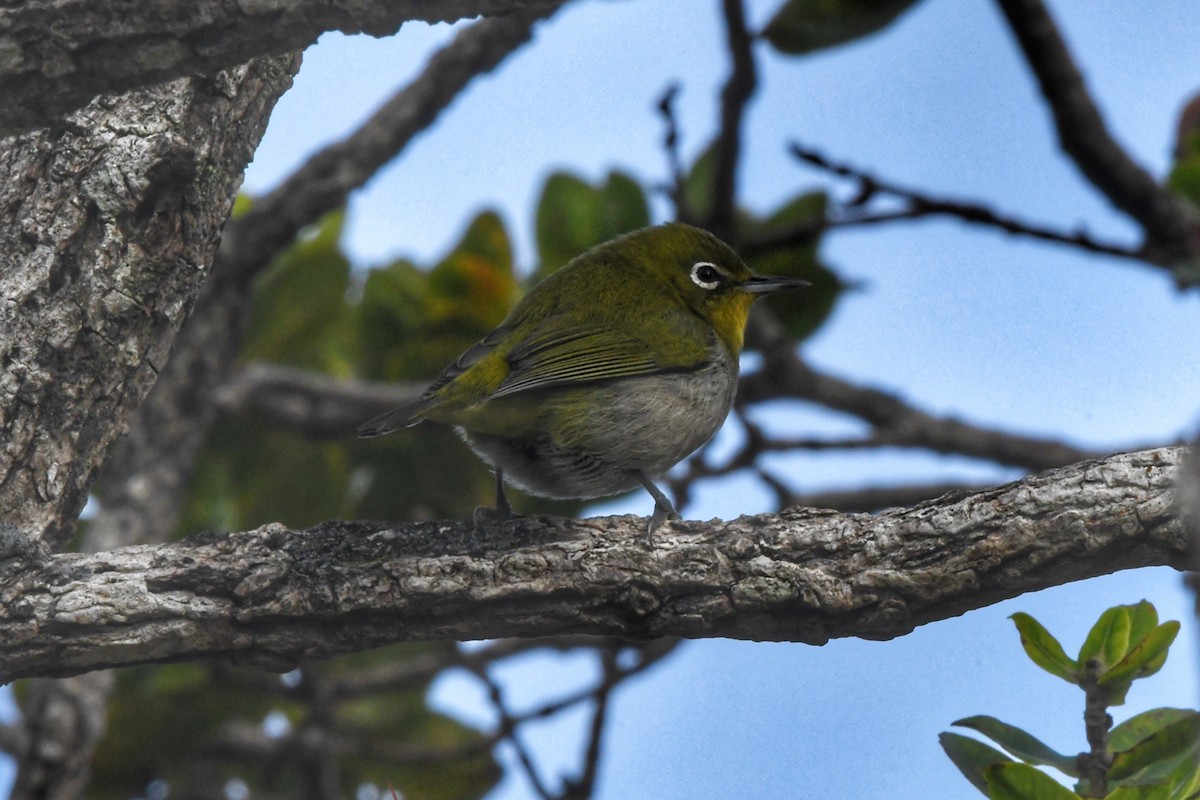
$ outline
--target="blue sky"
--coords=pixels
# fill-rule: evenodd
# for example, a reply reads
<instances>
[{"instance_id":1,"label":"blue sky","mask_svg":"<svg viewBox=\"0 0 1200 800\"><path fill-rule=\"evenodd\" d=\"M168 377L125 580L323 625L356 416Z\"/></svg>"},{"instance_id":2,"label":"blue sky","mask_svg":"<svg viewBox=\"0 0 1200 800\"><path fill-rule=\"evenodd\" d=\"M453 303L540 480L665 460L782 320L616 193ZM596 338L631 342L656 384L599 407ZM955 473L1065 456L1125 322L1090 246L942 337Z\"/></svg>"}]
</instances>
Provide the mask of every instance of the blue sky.
<instances>
[{"instance_id":1,"label":"blue sky","mask_svg":"<svg viewBox=\"0 0 1200 800\"><path fill-rule=\"evenodd\" d=\"M1150 599L1164 618L1189 619L1189 599L1176 572L1150 568L1037 593L929 626L892 642L837 641L823 647L723 641L689 642L666 662L628 685L617 698L601 771L598 798L826 797L830 798L969 797L975 794L941 752L935 736L957 718L985 712L1026 727L1063 751L1083 748L1078 692L1034 668L1021 654L1008 614L1028 610L1074 648L1097 615L1110 604ZM1200 295L1180 295L1166 277L1148 268L1014 239L947 220L829 235L821 254L843 277L863 283L803 351L815 365L844 377L897 392L926 410L1101 448L1167 441L1194 432L1200 419L1200 364L1196 352ZM684 86L678 103L685 155L698 153L715 130L717 92L728 67L715 0L584 1L569 5L496 73L475 83L445 115L351 201L347 246L363 266L400 255L432 260L455 242L467 220L484 207L498 209L517 239L519 263L531 267L532 206L548 171L565 167L594 180L619 167L651 183L667 175L654 103L670 80ZM1059 154L1049 117L994 3L926 0L882 35L805 59L784 59L759 48L760 90L747 119L747 151L738 192L743 204L762 211L829 180L796 164L785 148L794 139L896 181L937 194L979 199L1022 217L1132 242L1136 234ZM1054 12L1115 135L1157 176L1166 171L1177 112L1200 85L1200 23L1189 3L1051 0ZM280 103L244 188L264 193L318 147L349 131L418 68L451 29L411 25L391 40L329 35L307 53L295 87ZM929 479L1009 480L1014 473L965 459L887 452L788 456L772 463L787 483L804 491ZM1188 623L1164 672L1135 689L1117 718L1156 705L1197 706L1197 643ZM528 704L588 680L590 666L577 658L529 657L501 673L513 699ZM768 509L770 496L749 478L704 486L687 517L729 516ZM583 715L538 727L530 736L551 775L578 763ZM810 408L777 403L769 425L796 435L835 436L860 429L855 421ZM486 703L467 677L450 675L435 684L433 702L465 719L487 723ZM637 497L600 506L599 511L649 513L648 500ZM529 798L529 787L513 776L492 797ZM780 0L750 2L751 21L765 22Z\"/></svg>"}]
</instances>

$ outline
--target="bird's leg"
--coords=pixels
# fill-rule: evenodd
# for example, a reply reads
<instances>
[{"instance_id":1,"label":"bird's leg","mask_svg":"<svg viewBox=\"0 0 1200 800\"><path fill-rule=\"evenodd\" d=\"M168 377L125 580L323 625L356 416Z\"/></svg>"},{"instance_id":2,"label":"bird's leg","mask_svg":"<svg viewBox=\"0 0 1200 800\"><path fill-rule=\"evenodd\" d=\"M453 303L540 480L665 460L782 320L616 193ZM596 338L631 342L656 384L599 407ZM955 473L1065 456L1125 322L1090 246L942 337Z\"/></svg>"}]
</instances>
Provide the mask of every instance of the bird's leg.
<instances>
[{"instance_id":1,"label":"bird's leg","mask_svg":"<svg viewBox=\"0 0 1200 800\"><path fill-rule=\"evenodd\" d=\"M514 516L511 506L505 494L503 479L503 471L498 467L494 471L495 476L496 504L495 510L500 518L509 518Z\"/></svg>"},{"instance_id":2,"label":"bird's leg","mask_svg":"<svg viewBox=\"0 0 1200 800\"><path fill-rule=\"evenodd\" d=\"M655 500L655 509L650 519L649 532L652 533L668 519L677 519L681 518L671 502L660 489L639 470L635 470L631 473L643 486Z\"/></svg>"},{"instance_id":3,"label":"bird's leg","mask_svg":"<svg viewBox=\"0 0 1200 800\"><path fill-rule=\"evenodd\" d=\"M495 508L489 508L482 506L476 508L473 517L474 526L478 528L487 522L502 521L516 517L505 494L503 482L503 471L499 468L494 469L496 496Z\"/></svg>"}]
</instances>

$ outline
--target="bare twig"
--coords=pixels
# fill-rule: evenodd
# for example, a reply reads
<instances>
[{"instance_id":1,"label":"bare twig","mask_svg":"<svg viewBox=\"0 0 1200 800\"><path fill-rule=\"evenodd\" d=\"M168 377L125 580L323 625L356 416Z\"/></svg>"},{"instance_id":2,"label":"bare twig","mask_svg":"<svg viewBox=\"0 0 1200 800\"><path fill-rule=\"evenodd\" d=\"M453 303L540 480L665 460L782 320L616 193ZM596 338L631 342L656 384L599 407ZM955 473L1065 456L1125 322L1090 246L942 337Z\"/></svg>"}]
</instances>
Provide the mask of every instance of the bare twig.
<instances>
[{"instance_id":1,"label":"bare twig","mask_svg":"<svg viewBox=\"0 0 1200 800\"><path fill-rule=\"evenodd\" d=\"M1170 267L1181 285L1192 285L1200 280L1200 213L1172 191L1158 182L1127 153L1110 133L1053 19L1041 0L997 0L1036 78L1053 115L1061 146L1088 180L1118 208L1138 222L1146 233L1145 260Z\"/></svg>"},{"instance_id":2,"label":"bare twig","mask_svg":"<svg viewBox=\"0 0 1200 800\"><path fill-rule=\"evenodd\" d=\"M751 242L751 249L755 251L807 242L825 229L917 219L929 216L948 216L970 223L997 229L1013 235L1023 236L1065 245L1091 252L1140 261L1147 261L1146 252L1141 248L1098 240L1083 230L1068 233L1017 218L992 209L978 202L936 197L886 180L843 162L838 162L810 147L794 142L790 150L797 158L814 167L838 176L857 181L860 185L859 197L851 204L851 209L832 216L828 220L775 234L768 240ZM904 200L908 206L902 210L871 214L862 210L870 199L881 194Z\"/></svg>"},{"instance_id":3,"label":"bare twig","mask_svg":"<svg viewBox=\"0 0 1200 800\"><path fill-rule=\"evenodd\" d=\"M729 240L733 238L736 180L736 173L740 162L742 127L746 106L756 89L757 77L752 48L753 38L747 30L742 0L723 0L723 7L728 47L732 62L730 75L721 93L721 123L714 154L713 180L710 212L704 226L723 239Z\"/></svg>"},{"instance_id":4,"label":"bare twig","mask_svg":"<svg viewBox=\"0 0 1200 800\"><path fill-rule=\"evenodd\" d=\"M345 204L349 193L363 185L377 170L404 148L416 134L426 129L470 81L491 70L531 38L533 24L557 11L558 4L542 4L530 10L482 20L457 35L452 43L434 55L417 78L386 102L354 134L320 151L267 196L258 200L244 216L227 225L218 256L229 264L223 268L247 281L293 240L302 228Z\"/></svg>"},{"instance_id":5,"label":"bare twig","mask_svg":"<svg viewBox=\"0 0 1200 800\"><path fill-rule=\"evenodd\" d=\"M263 363L254 363L245 367L230 377L217 391L217 403L225 413L256 413L275 424L289 427L305 435L316 438L352 435L362 421L414 400L428 386L425 382L403 384L339 379L302 369Z\"/></svg>"},{"instance_id":6,"label":"bare twig","mask_svg":"<svg viewBox=\"0 0 1200 800\"><path fill-rule=\"evenodd\" d=\"M487 689L490 700L498 716L497 737L509 742L512 746L520 764L533 789L542 800L554 800L554 796L548 789L542 780L528 750L524 745L519 734L517 721L509 710L505 701L502 688L491 676L485 665L473 671Z\"/></svg>"},{"instance_id":7,"label":"bare twig","mask_svg":"<svg viewBox=\"0 0 1200 800\"><path fill-rule=\"evenodd\" d=\"M670 176L670 182L667 188L667 193L675 208L675 220L695 224L687 203L685 176L679 149L680 132L675 110L675 100L680 91L680 83L671 83L664 91L657 106L658 110L664 121L665 128L663 144Z\"/></svg>"},{"instance_id":8,"label":"bare twig","mask_svg":"<svg viewBox=\"0 0 1200 800\"><path fill-rule=\"evenodd\" d=\"M851 414L869 423L876 429L875 435L892 445L919 447L937 452L967 455L1029 470L1040 470L1072 463L1102 455L1100 451L1088 450L1050 439L1016 435L974 425L949 417L935 417L912 407L894 395L878 390L859 386L813 369L796 354L790 338L778 323L764 313L752 317L747 332L747 343L763 352L766 361L760 371L743 377L739 385L738 402L745 403L788 397L813 401L829 408Z\"/></svg>"},{"instance_id":9,"label":"bare twig","mask_svg":"<svg viewBox=\"0 0 1200 800\"><path fill-rule=\"evenodd\" d=\"M615 656L620 646L611 646L598 650L602 668L602 680L593 692L594 704L582 771L578 779L564 780L564 788L561 794L562 800L585 800L592 796L599 764L604 729L609 707L609 699L613 691L624 678L623 672L617 665Z\"/></svg>"}]
</instances>

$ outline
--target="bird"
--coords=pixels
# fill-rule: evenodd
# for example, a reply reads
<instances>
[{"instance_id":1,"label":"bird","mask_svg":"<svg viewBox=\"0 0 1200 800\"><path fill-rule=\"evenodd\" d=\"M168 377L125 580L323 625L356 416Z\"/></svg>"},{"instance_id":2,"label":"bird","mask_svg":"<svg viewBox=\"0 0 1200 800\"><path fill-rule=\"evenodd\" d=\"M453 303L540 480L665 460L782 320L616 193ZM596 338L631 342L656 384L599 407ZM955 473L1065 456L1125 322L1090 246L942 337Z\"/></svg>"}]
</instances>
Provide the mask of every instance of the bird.
<instances>
[{"instance_id":1,"label":"bird","mask_svg":"<svg viewBox=\"0 0 1200 800\"><path fill-rule=\"evenodd\" d=\"M514 517L504 489L505 481L534 495L562 499L590 499L644 488L654 500L649 532L680 515L653 481L708 441L722 425L733 404L748 314L755 299L778 290L809 286L799 278L755 275L734 250L710 232L684 223L673 222L640 229L605 242L581 254L532 288L494 330L448 365L418 399L360 425L358 435L370 438L427 421L453 427L478 456L494 468L497 507L477 512L476 519Z\"/></svg>"}]
</instances>

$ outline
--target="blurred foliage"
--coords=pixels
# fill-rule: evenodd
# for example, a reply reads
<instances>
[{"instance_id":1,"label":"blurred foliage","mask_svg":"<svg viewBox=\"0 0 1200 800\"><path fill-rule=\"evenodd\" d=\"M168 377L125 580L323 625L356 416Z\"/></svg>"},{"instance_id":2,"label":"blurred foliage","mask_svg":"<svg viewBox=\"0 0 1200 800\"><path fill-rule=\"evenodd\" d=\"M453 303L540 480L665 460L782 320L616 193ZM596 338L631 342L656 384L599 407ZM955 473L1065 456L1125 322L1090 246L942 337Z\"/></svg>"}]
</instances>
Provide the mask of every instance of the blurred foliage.
<instances>
[{"instance_id":1,"label":"blurred foliage","mask_svg":"<svg viewBox=\"0 0 1200 800\"><path fill-rule=\"evenodd\" d=\"M890 24L902 13L915 4L917 0L786 0L765 27L763 35L774 48L783 54L800 55L850 42L876 33Z\"/></svg>"},{"instance_id":2,"label":"blurred foliage","mask_svg":"<svg viewBox=\"0 0 1200 800\"><path fill-rule=\"evenodd\" d=\"M802 230L819 231L825 220L828 196L823 192L807 192L799 194L762 217L739 207L735 212L738 239L733 243L735 250L744 251L748 265L758 274L805 278L813 285L794 297L784 293L764 300L793 337L800 342L813 333L826 321L845 286L833 271L820 261L818 255L819 236L815 233L791 243L768 247L757 246L762 242L785 241L787 234ZM711 214L714 177L715 145L709 145L696 160L684 178L683 201L690 217L702 221Z\"/></svg>"},{"instance_id":3,"label":"blurred foliage","mask_svg":"<svg viewBox=\"0 0 1200 800\"><path fill-rule=\"evenodd\" d=\"M567 172L548 176L537 206L535 232L537 263L528 281L520 282L514 271L511 238L497 214L486 211L475 216L451 251L431 265L400 259L370 270L359 281L341 247L344 214L331 213L303 233L257 280L241 356L244 361L267 361L332 375L388 381L427 381L502 321L524 290L587 249L651 222L646 192L632 176L613 171L595 185ZM296 747L269 760L229 751L231 724L260 734L267 714L283 715L293 732L312 724L355 745L339 752L337 771L346 797L360 784L393 785L406 796L447 800L482 796L498 779L497 767L480 734L426 708L428 681L319 705L317 685L353 685L359 670L372 670L423 654L433 645L406 644L304 667L299 684L255 672L188 664L123 671L109 729L96 762L95 797L116 799L140 795L153 780L171 787L221 787L234 777L246 783L249 796L299 796L313 759ZM213 425L197 459L179 532L249 529L274 520L298 528L332 518L469 518L475 506L493 502L490 471L449 431L429 424L369 441L347 436L320 442L248 414L224 416ZM800 244L757 250L749 262L760 273L803 276L815 284L802 301L778 308L795 335L808 336L827 316L841 288L835 276L817 260L815 236ZM738 228L749 239L768 239L824 219L825 195L803 193L763 218L741 211ZM582 510L579 502L517 497L518 510L573 515ZM405 746L469 751L448 765L435 759L389 758ZM701 208L712 156L706 153L694 167L688 184L695 204Z\"/></svg>"},{"instance_id":4,"label":"blurred foliage","mask_svg":"<svg viewBox=\"0 0 1200 800\"><path fill-rule=\"evenodd\" d=\"M1167 181L1173 189L1196 206L1200 206L1200 95L1196 95L1186 104L1180 115L1175 144L1175 161Z\"/></svg>"},{"instance_id":5,"label":"blurred foliage","mask_svg":"<svg viewBox=\"0 0 1200 800\"><path fill-rule=\"evenodd\" d=\"M561 172L552 173L545 182L536 210L535 233L539 264L532 277L531 286L585 251L618 236L650 225L649 206L642 187L630 176L615 171L610 173L602 185L593 188L577 176Z\"/></svg>"},{"instance_id":6,"label":"blurred foliage","mask_svg":"<svg viewBox=\"0 0 1200 800\"><path fill-rule=\"evenodd\" d=\"M1159 708L1140 713L1108 731L1105 777L1094 787L1087 766L1089 754L1075 756L1058 753L1026 731L989 716L973 716L953 723L985 735L1005 751L961 734L946 732L939 739L948 756L978 790L993 800L1078 800L1081 796L1118 800L1197 800L1200 796L1200 711L1171 708ZM1021 612L1013 615L1026 655L1043 670L1080 688L1105 708L1123 704L1133 681L1150 676L1161 669L1180 626L1175 621L1159 624L1155 607L1144 600L1136 604L1116 606L1105 611L1091 629L1075 658L1068 656L1060 643L1034 618ZM1036 767L1049 766L1078 781L1073 792Z\"/></svg>"},{"instance_id":7,"label":"blurred foliage","mask_svg":"<svg viewBox=\"0 0 1200 800\"><path fill-rule=\"evenodd\" d=\"M354 660L306 667L304 680L285 682L280 677L256 671L188 664L122 670L109 712L109 732L97 751L88 796L97 800L119 800L142 795L151 783L165 784L170 796L222 796L229 781L244 781L252 798L265 793L289 797L307 797L304 785L320 754L304 752L302 735L285 742L284 736L318 720L324 736L354 742L352 751L337 760L337 775L343 796L353 797L361 784L400 787L408 796L445 800L480 797L496 784L500 772L481 733L428 710L425 704L426 683L360 699L334 702L314 714L309 679L328 683L353 677L351 671L399 662L428 650L430 645L410 644L363 653ZM265 740L266 749L244 746L236 730L260 730L269 712L287 721ZM455 768L447 770L445 761L388 759L386 755L404 748L445 748Z\"/></svg>"}]
</instances>

